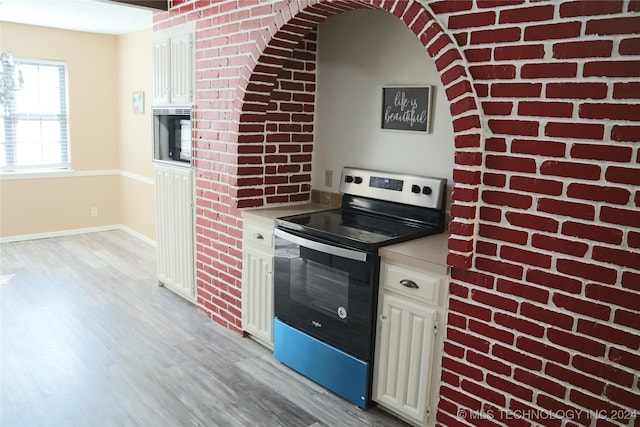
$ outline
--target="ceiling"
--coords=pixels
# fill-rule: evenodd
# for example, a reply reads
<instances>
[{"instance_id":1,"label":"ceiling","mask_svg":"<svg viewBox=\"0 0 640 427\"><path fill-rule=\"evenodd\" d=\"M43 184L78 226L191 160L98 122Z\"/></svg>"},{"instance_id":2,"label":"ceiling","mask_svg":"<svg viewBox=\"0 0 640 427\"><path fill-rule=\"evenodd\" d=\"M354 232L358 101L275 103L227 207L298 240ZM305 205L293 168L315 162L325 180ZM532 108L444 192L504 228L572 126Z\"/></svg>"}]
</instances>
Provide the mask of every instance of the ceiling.
<instances>
[{"instance_id":1,"label":"ceiling","mask_svg":"<svg viewBox=\"0 0 640 427\"><path fill-rule=\"evenodd\" d=\"M0 20L18 23L80 31L118 35L150 28L152 27L152 17L154 13L151 9L126 5L100 0L0 0Z\"/></svg>"}]
</instances>

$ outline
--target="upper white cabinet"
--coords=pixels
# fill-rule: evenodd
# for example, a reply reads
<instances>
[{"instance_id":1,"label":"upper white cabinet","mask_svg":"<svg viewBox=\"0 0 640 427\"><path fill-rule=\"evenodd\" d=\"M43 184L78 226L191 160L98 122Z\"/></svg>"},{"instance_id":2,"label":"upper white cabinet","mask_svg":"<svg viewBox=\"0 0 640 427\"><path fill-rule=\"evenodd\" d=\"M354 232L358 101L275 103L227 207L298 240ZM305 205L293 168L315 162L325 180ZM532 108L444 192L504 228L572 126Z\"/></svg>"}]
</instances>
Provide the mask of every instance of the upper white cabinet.
<instances>
[{"instance_id":1,"label":"upper white cabinet","mask_svg":"<svg viewBox=\"0 0 640 427\"><path fill-rule=\"evenodd\" d=\"M169 95L170 91L169 89L171 84L169 76L170 74L170 41L168 37L162 37L159 35L154 35L153 50L153 105L164 104L168 104L170 99Z\"/></svg>"},{"instance_id":2,"label":"upper white cabinet","mask_svg":"<svg viewBox=\"0 0 640 427\"><path fill-rule=\"evenodd\" d=\"M191 105L193 101L194 61L194 27L189 24L154 33L153 42L153 75L154 79L153 86L153 106L174 105L182 106Z\"/></svg>"}]
</instances>

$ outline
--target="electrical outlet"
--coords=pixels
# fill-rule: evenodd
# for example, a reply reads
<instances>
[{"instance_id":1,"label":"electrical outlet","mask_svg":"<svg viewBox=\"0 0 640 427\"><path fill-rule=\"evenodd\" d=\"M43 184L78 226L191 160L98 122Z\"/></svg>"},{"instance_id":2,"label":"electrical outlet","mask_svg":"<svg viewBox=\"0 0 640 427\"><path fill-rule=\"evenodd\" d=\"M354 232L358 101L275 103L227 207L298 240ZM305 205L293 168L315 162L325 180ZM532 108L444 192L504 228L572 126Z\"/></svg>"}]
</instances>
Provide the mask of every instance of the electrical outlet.
<instances>
[{"instance_id":1,"label":"electrical outlet","mask_svg":"<svg viewBox=\"0 0 640 427\"><path fill-rule=\"evenodd\" d=\"M332 187L333 183L333 171L331 170L325 170L324 185L327 187Z\"/></svg>"},{"instance_id":2,"label":"electrical outlet","mask_svg":"<svg viewBox=\"0 0 640 427\"><path fill-rule=\"evenodd\" d=\"M91 216L93 217L97 217L98 215L98 208L96 207L92 207L91 210Z\"/></svg>"}]
</instances>

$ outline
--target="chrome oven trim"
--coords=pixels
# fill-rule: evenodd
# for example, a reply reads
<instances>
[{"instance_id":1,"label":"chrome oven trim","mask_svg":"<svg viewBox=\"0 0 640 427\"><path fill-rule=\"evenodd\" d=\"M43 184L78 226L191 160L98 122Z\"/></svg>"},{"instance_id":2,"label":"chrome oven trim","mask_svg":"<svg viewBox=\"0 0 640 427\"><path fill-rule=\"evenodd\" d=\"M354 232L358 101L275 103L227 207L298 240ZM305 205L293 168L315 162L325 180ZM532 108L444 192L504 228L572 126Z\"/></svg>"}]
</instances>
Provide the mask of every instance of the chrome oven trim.
<instances>
[{"instance_id":1,"label":"chrome oven trim","mask_svg":"<svg viewBox=\"0 0 640 427\"><path fill-rule=\"evenodd\" d=\"M368 254L364 252L348 249L331 245L297 236L277 228L273 231L275 235L295 244L324 253L350 259L361 262L366 262Z\"/></svg>"}]
</instances>

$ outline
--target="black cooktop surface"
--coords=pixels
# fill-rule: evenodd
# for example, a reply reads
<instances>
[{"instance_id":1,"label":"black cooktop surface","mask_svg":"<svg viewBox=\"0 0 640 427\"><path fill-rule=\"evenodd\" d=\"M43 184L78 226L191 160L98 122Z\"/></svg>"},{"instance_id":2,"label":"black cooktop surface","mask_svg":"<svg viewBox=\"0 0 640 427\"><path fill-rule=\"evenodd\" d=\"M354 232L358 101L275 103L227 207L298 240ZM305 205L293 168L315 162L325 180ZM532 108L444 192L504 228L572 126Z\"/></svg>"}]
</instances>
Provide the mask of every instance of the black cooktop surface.
<instances>
[{"instance_id":1,"label":"black cooktop surface","mask_svg":"<svg viewBox=\"0 0 640 427\"><path fill-rule=\"evenodd\" d=\"M312 236L339 243L348 246L366 249L371 249L416 238L438 233L442 231L433 225L414 221L401 220L384 216L339 209L328 210L279 218L276 222L279 227L294 230Z\"/></svg>"}]
</instances>

